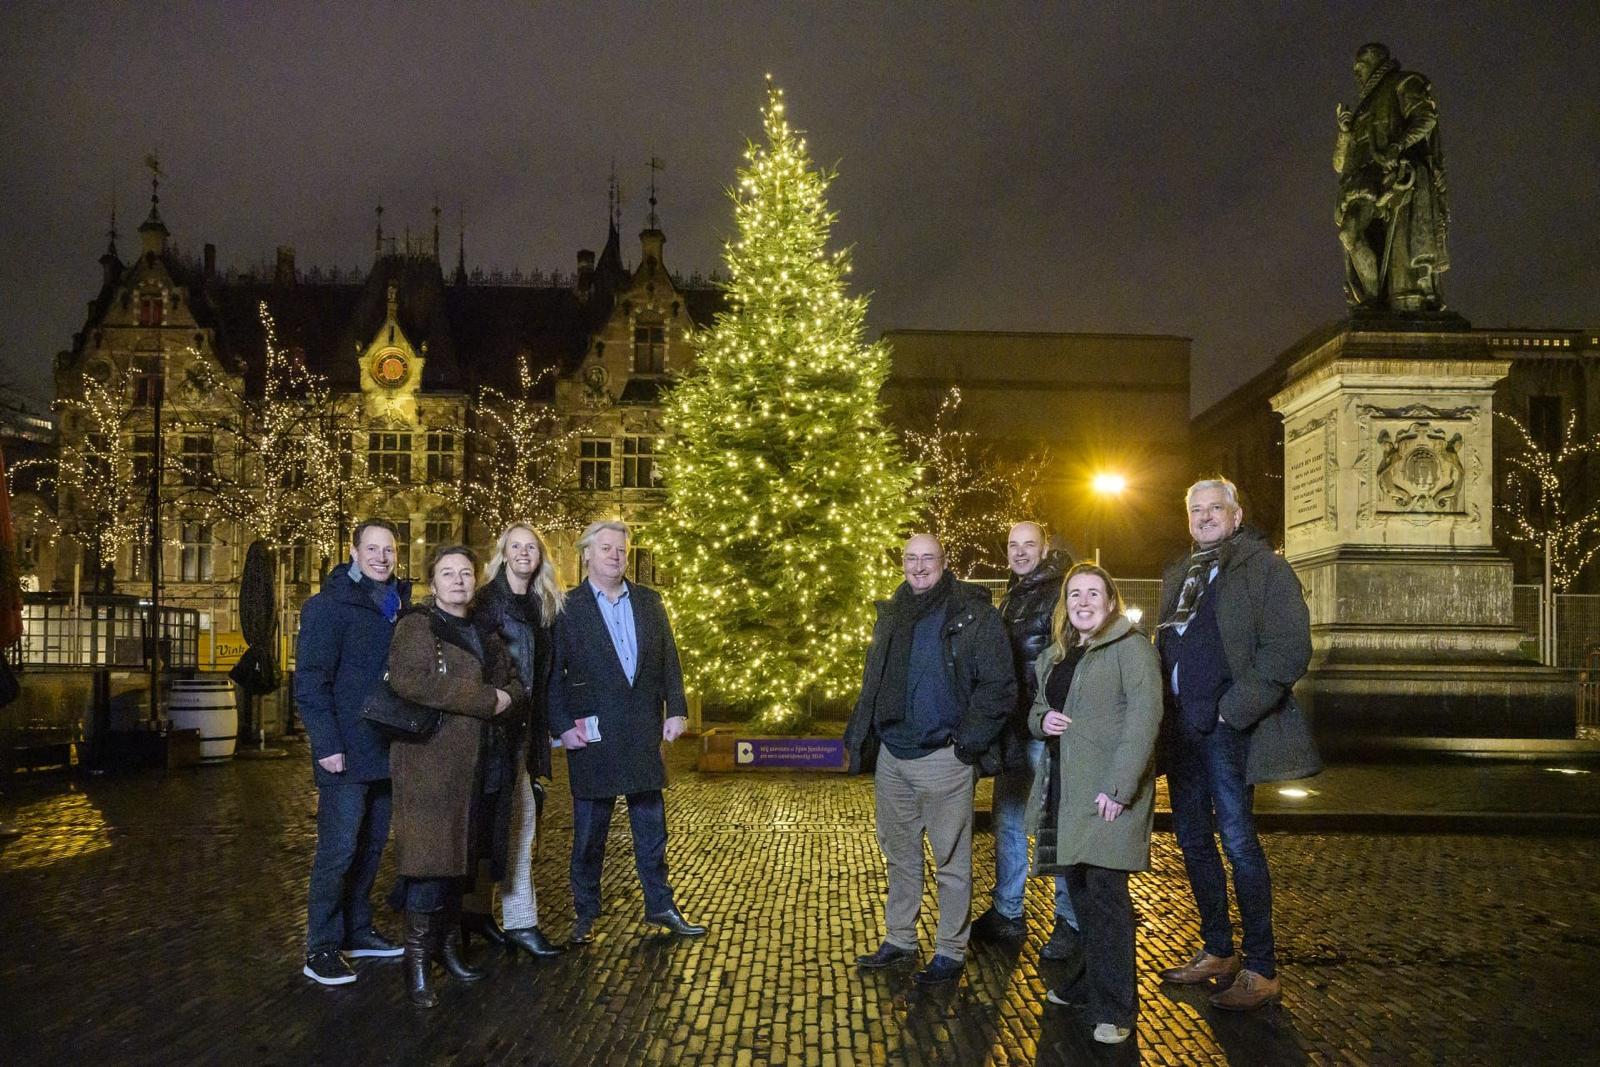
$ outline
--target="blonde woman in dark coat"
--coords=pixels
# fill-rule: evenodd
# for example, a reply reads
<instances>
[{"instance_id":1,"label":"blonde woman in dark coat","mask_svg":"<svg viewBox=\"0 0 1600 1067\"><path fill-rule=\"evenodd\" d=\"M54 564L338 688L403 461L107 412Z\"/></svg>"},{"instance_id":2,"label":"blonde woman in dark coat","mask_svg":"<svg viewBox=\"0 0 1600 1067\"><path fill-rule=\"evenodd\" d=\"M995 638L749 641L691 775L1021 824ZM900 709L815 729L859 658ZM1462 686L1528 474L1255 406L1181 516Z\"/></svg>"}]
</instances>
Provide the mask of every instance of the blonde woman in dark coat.
<instances>
[{"instance_id":1,"label":"blonde woman in dark coat","mask_svg":"<svg viewBox=\"0 0 1600 1067\"><path fill-rule=\"evenodd\" d=\"M431 981L430 960L436 957L457 980L474 981L484 974L467 966L462 953L459 915L464 882L476 867L475 845L484 838L479 827L492 816L510 782L496 781L495 761L487 756L492 733L490 720L516 706L523 695L505 648L493 630L475 624L467 613L475 587L476 556L463 545L438 548L428 566L432 603L408 613L398 621L390 648L388 681L401 698L442 711L438 728L423 741L393 743L390 752L397 861L406 918L404 969L409 997L417 1006L432 1007L438 1002Z\"/></svg>"},{"instance_id":2,"label":"blonde woman in dark coat","mask_svg":"<svg viewBox=\"0 0 1600 1067\"><path fill-rule=\"evenodd\" d=\"M1095 1023L1093 1037L1101 1043L1118 1044L1132 1033L1136 1011L1134 926L1128 887L1128 872L1148 870L1154 803L1154 750L1162 713L1159 659L1150 641L1126 618L1113 578L1097 565L1079 563L1068 572L1053 620L1053 641L1037 660L1038 690L1028 721L1032 734L1047 741L1047 758L1041 762L1030 801L1030 823L1037 842L1035 874L1064 874L1080 926L1087 970L1062 989L1048 992L1051 1004L1087 1003Z\"/></svg>"}]
</instances>

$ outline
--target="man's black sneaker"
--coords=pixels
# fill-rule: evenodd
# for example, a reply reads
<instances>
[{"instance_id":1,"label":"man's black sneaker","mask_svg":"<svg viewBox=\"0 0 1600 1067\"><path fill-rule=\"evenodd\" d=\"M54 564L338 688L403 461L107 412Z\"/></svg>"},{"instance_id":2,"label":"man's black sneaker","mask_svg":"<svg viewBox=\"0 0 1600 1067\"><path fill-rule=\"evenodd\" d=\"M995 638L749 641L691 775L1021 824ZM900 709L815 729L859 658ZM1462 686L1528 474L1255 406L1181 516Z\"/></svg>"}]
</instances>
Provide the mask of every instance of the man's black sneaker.
<instances>
[{"instance_id":1,"label":"man's black sneaker","mask_svg":"<svg viewBox=\"0 0 1600 1067\"><path fill-rule=\"evenodd\" d=\"M972 923L971 934L980 941L993 942L1016 941L1026 936L1026 925L1022 917L1010 918L1003 915L991 906Z\"/></svg>"},{"instance_id":2,"label":"man's black sneaker","mask_svg":"<svg viewBox=\"0 0 1600 1067\"><path fill-rule=\"evenodd\" d=\"M323 985L341 985L356 982L357 975L345 958L337 949L326 949L312 953L307 956L302 972L307 977Z\"/></svg>"},{"instance_id":3,"label":"man's black sneaker","mask_svg":"<svg viewBox=\"0 0 1600 1067\"><path fill-rule=\"evenodd\" d=\"M403 954L402 946L390 941L371 927L364 932L352 935L341 950L346 957L351 959L364 958L397 958Z\"/></svg>"},{"instance_id":4,"label":"man's black sneaker","mask_svg":"<svg viewBox=\"0 0 1600 1067\"><path fill-rule=\"evenodd\" d=\"M882 968L903 960L916 958L917 950L896 945L886 940L878 949L871 953L859 956L856 961L859 968L874 969Z\"/></svg>"}]
</instances>

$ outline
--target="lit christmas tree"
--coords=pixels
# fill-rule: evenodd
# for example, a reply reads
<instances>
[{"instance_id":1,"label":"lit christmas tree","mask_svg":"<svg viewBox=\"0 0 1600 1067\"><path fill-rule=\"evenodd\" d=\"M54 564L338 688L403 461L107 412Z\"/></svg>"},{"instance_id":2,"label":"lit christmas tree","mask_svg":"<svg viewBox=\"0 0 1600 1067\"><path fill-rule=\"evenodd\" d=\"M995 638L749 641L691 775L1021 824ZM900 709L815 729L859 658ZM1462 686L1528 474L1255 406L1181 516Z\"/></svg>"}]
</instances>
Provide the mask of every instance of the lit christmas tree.
<instances>
[{"instance_id":1,"label":"lit christmas tree","mask_svg":"<svg viewBox=\"0 0 1600 1067\"><path fill-rule=\"evenodd\" d=\"M833 218L823 197L833 175L813 168L803 139L787 124L782 92L770 86L763 116L766 145L748 144L737 188L732 191L738 237L724 249L729 270L728 307L696 341L697 366L668 396L666 416L676 435L667 443L663 465L669 500L662 519L646 532L674 576L667 594L690 688L714 700L756 705L762 722L776 727L808 716L814 701L844 698L855 690L874 619L873 599L889 594L899 577L894 554L912 516L910 496L914 474L882 420L878 395L890 369L887 349L861 341L867 300L844 293L848 254L825 249Z\"/></svg>"}]
</instances>

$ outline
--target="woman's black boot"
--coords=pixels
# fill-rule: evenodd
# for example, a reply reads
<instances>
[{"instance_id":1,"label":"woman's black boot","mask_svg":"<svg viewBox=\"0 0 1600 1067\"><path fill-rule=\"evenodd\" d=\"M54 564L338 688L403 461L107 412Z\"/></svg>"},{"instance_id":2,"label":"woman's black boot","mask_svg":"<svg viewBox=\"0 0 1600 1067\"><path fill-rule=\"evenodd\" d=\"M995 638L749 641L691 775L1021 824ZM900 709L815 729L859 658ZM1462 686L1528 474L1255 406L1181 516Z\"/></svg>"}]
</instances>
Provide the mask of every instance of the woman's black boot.
<instances>
[{"instance_id":1,"label":"woman's black boot","mask_svg":"<svg viewBox=\"0 0 1600 1067\"><path fill-rule=\"evenodd\" d=\"M434 936L433 915L429 913L406 911L403 953L403 969L409 998L414 1005L430 1009L438 1004L438 997L432 983L431 970L432 940Z\"/></svg>"},{"instance_id":2,"label":"woman's black boot","mask_svg":"<svg viewBox=\"0 0 1600 1067\"><path fill-rule=\"evenodd\" d=\"M472 982L482 979L487 971L472 969L465 961L463 946L461 914L458 910L441 914L436 920L443 923L443 932L439 940L439 959L447 971L459 981Z\"/></svg>"},{"instance_id":3,"label":"woman's black boot","mask_svg":"<svg viewBox=\"0 0 1600 1067\"><path fill-rule=\"evenodd\" d=\"M480 912L469 912L463 911L461 925L464 944L470 943L470 937L474 935L481 937L485 941L502 949L509 949L509 943L506 934L495 921L492 915Z\"/></svg>"}]
</instances>

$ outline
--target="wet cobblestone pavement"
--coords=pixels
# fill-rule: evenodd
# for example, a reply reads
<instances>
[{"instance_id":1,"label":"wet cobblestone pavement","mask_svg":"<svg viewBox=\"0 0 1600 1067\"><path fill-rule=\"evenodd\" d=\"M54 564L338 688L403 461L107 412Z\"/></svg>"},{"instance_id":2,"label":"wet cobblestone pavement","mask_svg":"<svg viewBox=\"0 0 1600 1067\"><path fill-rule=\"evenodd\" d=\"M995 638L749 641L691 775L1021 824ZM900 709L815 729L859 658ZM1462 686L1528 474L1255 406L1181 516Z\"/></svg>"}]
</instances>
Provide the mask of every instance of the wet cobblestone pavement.
<instances>
[{"instance_id":1,"label":"wet cobblestone pavement","mask_svg":"<svg viewBox=\"0 0 1600 1067\"><path fill-rule=\"evenodd\" d=\"M408 1007L395 963L363 960L354 986L319 988L299 975L315 796L303 747L286 759L96 781L46 779L10 784L0 814L24 835L0 846L0 931L7 957L0 974L0 1064L530 1064L776 1064L1365 1063L1571 1063L1600 1061L1600 846L1591 837L1441 834L1275 833L1264 837L1274 871L1283 1004L1241 1017L1213 1011L1200 992L1161 986L1154 973L1195 947L1195 914L1172 836L1157 832L1154 870L1135 878L1141 1006L1136 1039L1114 1050L1095 1045L1074 1010L1042 1006L1053 965L1036 959L1050 919L1046 882L1029 884L1030 942L1012 949L975 945L962 981L928 993L912 984L909 968L862 975L850 961L880 941L884 873L872 831L871 781L830 776L700 775L686 769L693 746L681 744L668 801L671 874L686 914L712 927L706 939L679 942L643 928L624 812L614 826L597 941L550 963L502 962L476 987L444 982L442 1006L427 1014ZM564 938L571 921L565 870L571 805L558 779L535 872L545 930ZM975 909L985 906L992 881L992 843L978 834ZM931 908L924 912L923 957L932 946Z\"/></svg>"}]
</instances>

